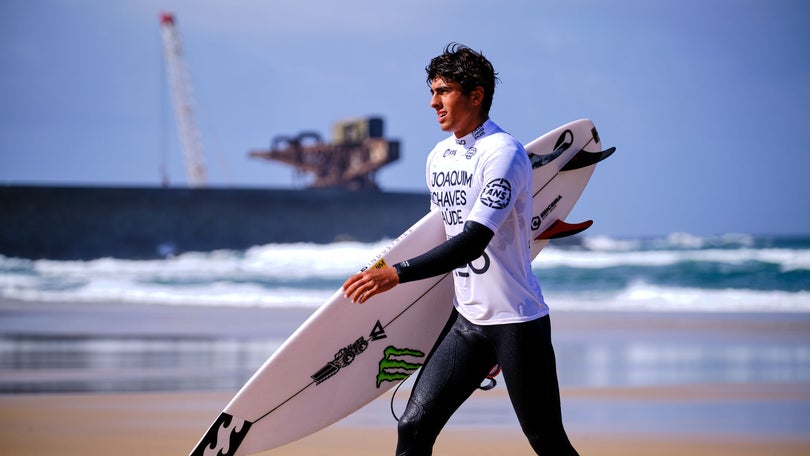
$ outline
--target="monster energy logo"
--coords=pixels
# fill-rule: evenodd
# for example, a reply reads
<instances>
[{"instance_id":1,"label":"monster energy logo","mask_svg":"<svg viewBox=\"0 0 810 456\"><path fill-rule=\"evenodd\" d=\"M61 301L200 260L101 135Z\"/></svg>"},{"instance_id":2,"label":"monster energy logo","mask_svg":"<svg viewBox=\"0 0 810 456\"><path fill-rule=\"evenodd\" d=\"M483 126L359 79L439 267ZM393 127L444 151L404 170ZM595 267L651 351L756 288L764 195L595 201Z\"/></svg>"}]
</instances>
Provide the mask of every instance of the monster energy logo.
<instances>
[{"instance_id":1,"label":"monster energy logo","mask_svg":"<svg viewBox=\"0 0 810 456\"><path fill-rule=\"evenodd\" d=\"M407 356L421 358L425 356L423 352L407 348L399 349L393 346L388 346L384 351L384 355L379 364L379 370L376 384L378 389L384 381L393 381L404 380L416 370L420 368L422 364L412 363L393 357L400 357Z\"/></svg>"}]
</instances>

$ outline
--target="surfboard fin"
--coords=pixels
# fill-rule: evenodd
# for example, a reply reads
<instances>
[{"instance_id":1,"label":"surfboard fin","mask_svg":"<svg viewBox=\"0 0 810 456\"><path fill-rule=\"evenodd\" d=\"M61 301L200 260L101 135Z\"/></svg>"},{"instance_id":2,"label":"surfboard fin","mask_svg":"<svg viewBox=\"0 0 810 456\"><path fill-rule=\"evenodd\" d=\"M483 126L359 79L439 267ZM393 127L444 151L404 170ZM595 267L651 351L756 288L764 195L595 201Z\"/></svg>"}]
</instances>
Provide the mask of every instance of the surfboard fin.
<instances>
[{"instance_id":1,"label":"surfboard fin","mask_svg":"<svg viewBox=\"0 0 810 456\"><path fill-rule=\"evenodd\" d=\"M568 171L583 168L597 163L607 158L614 153L617 148L613 147L601 152L592 152L581 150L572 157L561 169L561 171Z\"/></svg>"},{"instance_id":2,"label":"surfboard fin","mask_svg":"<svg viewBox=\"0 0 810 456\"><path fill-rule=\"evenodd\" d=\"M593 224L593 220L587 220L583 222L572 224L566 222L558 219L539 235L534 240L545 240L556 239L571 236L582 232L588 228Z\"/></svg>"}]
</instances>

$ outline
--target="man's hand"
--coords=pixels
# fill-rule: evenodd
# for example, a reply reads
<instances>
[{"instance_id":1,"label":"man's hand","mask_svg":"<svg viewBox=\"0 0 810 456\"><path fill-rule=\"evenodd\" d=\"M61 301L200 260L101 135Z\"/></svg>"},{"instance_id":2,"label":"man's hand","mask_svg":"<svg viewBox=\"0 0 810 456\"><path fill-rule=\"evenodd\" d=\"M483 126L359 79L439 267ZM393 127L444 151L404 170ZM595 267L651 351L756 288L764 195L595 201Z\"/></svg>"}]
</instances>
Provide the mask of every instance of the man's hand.
<instances>
[{"instance_id":1,"label":"man's hand","mask_svg":"<svg viewBox=\"0 0 810 456\"><path fill-rule=\"evenodd\" d=\"M391 289L399 283L399 278L396 270L392 267L385 267L379 269L371 268L356 274L347 279L343 286L344 293L345 297L353 302L362 304L375 295Z\"/></svg>"}]
</instances>

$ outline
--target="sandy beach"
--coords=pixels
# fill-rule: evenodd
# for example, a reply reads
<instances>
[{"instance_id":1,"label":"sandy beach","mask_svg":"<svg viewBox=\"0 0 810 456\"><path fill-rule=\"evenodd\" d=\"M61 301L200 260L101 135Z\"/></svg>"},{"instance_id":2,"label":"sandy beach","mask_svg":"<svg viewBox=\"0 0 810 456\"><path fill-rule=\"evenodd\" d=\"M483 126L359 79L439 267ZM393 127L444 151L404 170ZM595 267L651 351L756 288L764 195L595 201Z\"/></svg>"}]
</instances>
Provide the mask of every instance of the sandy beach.
<instances>
[{"instance_id":1,"label":"sandy beach","mask_svg":"<svg viewBox=\"0 0 810 456\"><path fill-rule=\"evenodd\" d=\"M230 393L176 393L20 395L0 397L0 437L5 453L19 456L80 455L142 455L163 456L188 454L218 408L230 398ZM712 432L697 434L671 432L665 434L588 432L569 429L572 439L582 455L690 455L694 456L725 455L810 455L810 436L776 437L729 435ZM363 427L340 423L299 441L261 454L283 456L348 455L358 456L392 454L396 438L395 426L391 417L381 416L379 426ZM759 387L738 388L734 392L715 385L685 388L563 391L565 397L578 396L593 399L620 396L625 400L656 400L663 397L673 400L808 400L809 392L773 391ZM467 429L451 426L440 437L435 449L437 455L526 455L533 454L518 429ZM717 399L717 391L725 391L722 398Z\"/></svg>"},{"instance_id":2,"label":"sandy beach","mask_svg":"<svg viewBox=\"0 0 810 456\"><path fill-rule=\"evenodd\" d=\"M220 308L110 304L40 303L0 301L0 441L6 455L186 455L241 384L267 356L311 311L304 309ZM806 455L810 453L810 320L807 314L733 314L556 312L552 316L565 423L572 440L582 455ZM520 455L533 454L519 429L502 384L493 391L476 393L455 415L437 442L436 455ZM270 455L393 455L396 439L396 424L389 409L391 392L327 429L294 443L263 453ZM402 411L407 394L406 387L396 396L395 409Z\"/></svg>"}]
</instances>

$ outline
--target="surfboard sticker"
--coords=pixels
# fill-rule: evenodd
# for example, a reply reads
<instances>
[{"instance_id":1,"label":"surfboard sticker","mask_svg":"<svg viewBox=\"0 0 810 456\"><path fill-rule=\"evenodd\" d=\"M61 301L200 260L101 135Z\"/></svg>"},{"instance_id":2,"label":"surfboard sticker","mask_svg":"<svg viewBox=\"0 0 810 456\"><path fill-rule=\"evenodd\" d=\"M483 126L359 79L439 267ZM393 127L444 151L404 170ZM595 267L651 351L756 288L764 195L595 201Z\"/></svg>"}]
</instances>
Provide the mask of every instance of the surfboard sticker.
<instances>
[{"instance_id":1,"label":"surfboard sticker","mask_svg":"<svg viewBox=\"0 0 810 456\"><path fill-rule=\"evenodd\" d=\"M206 456L210 455L223 456L231 456L235 455L238 448L250 429L252 423L246 420L238 418L223 412L217 418L195 448L190 454L190 456Z\"/></svg>"},{"instance_id":2,"label":"surfboard sticker","mask_svg":"<svg viewBox=\"0 0 810 456\"><path fill-rule=\"evenodd\" d=\"M561 134L557 140L554 149L551 153L538 155L530 153L529 156L533 169L536 169L546 165L556 159L564 152L570 148L573 143L574 137L572 131L569 129L565 129Z\"/></svg>"},{"instance_id":3,"label":"surfboard sticker","mask_svg":"<svg viewBox=\"0 0 810 456\"><path fill-rule=\"evenodd\" d=\"M379 369L376 381L377 388L380 388L381 384L386 381L393 382L405 380L418 369L422 366L425 353L419 350L404 348L398 348L390 344L383 352L383 357L379 363ZM407 358L415 358L419 360L418 362L410 362Z\"/></svg>"},{"instance_id":4,"label":"surfboard sticker","mask_svg":"<svg viewBox=\"0 0 810 456\"><path fill-rule=\"evenodd\" d=\"M387 338L387 336L381 322L377 320L374 327L371 332L369 336L371 341L376 341L382 339Z\"/></svg>"},{"instance_id":5,"label":"surfboard sticker","mask_svg":"<svg viewBox=\"0 0 810 456\"><path fill-rule=\"evenodd\" d=\"M320 384L337 373L342 368L348 367L356 358L368 348L368 341L363 337L358 337L354 342L339 350L334 356L333 360L330 361L323 367L310 377L317 383L315 384Z\"/></svg>"},{"instance_id":6,"label":"surfboard sticker","mask_svg":"<svg viewBox=\"0 0 810 456\"><path fill-rule=\"evenodd\" d=\"M320 369L310 377L318 385L337 374L340 369L347 367L361 354L366 351L370 342L372 342L387 338L384 327L378 319L369 334L368 339L360 337L350 344L342 348L334 355L332 360L328 362ZM384 260L380 260L379 263L385 264Z\"/></svg>"}]
</instances>

